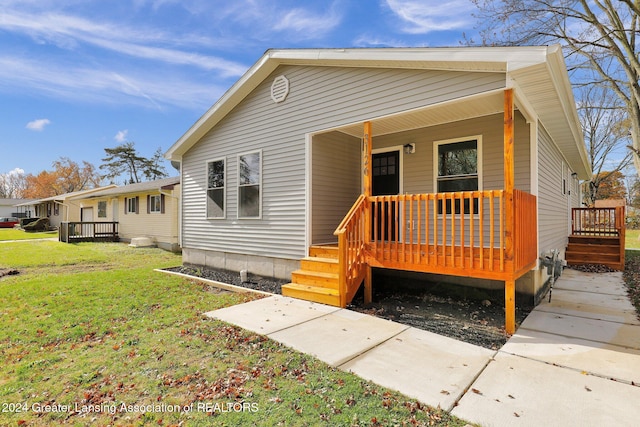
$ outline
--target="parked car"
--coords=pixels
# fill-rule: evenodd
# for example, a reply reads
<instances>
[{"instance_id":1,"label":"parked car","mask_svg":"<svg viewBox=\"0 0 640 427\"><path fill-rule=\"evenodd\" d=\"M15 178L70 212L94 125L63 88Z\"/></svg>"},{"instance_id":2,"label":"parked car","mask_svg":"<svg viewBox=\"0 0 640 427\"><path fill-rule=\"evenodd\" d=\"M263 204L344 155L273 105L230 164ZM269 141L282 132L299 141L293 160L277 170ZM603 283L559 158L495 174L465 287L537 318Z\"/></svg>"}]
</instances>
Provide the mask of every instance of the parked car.
<instances>
[{"instance_id":1,"label":"parked car","mask_svg":"<svg viewBox=\"0 0 640 427\"><path fill-rule=\"evenodd\" d=\"M19 219L15 217L0 217L0 228L12 228L16 225L19 224Z\"/></svg>"}]
</instances>

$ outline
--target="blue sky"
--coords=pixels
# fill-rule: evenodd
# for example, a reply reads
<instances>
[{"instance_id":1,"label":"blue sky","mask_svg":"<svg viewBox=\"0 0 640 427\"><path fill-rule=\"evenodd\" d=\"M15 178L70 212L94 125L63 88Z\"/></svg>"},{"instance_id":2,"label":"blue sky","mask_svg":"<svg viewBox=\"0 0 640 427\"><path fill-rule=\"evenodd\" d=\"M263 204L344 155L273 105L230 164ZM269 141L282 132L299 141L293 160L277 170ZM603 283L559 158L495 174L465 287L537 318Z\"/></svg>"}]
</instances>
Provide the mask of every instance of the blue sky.
<instances>
[{"instance_id":1,"label":"blue sky","mask_svg":"<svg viewBox=\"0 0 640 427\"><path fill-rule=\"evenodd\" d=\"M84 160L100 166L105 147L112 147L132 140L141 154L150 157L159 147L166 151L268 48L435 46L458 46L464 30L468 36L474 27L471 1L395 0L337 0L331 1L255 0L1 0L0 12L0 174L19 168L33 174L51 168L52 161L65 156L79 163Z\"/></svg>"}]
</instances>

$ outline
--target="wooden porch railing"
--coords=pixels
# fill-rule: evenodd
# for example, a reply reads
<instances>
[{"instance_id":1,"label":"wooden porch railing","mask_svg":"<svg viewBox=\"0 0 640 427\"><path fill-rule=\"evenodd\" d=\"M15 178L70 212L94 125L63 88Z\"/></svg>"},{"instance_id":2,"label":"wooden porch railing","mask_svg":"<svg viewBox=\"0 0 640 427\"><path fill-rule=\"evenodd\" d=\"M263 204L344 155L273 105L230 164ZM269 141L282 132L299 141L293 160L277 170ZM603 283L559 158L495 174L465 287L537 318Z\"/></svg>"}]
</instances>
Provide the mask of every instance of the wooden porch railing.
<instances>
[{"instance_id":1,"label":"wooden porch railing","mask_svg":"<svg viewBox=\"0 0 640 427\"><path fill-rule=\"evenodd\" d=\"M513 254L509 254L507 248L507 220L505 216L506 195L503 190L426 194L371 197L373 224L370 251L375 264L383 267L502 280L509 275L532 268L537 259L536 197L521 191L514 190Z\"/></svg>"},{"instance_id":2,"label":"wooden porch railing","mask_svg":"<svg viewBox=\"0 0 640 427\"><path fill-rule=\"evenodd\" d=\"M119 240L118 231L118 222L62 222L59 228L59 241L69 243L87 241L111 241L115 242Z\"/></svg>"},{"instance_id":3,"label":"wooden porch railing","mask_svg":"<svg viewBox=\"0 0 640 427\"><path fill-rule=\"evenodd\" d=\"M353 297L364 277L368 266L502 280L513 280L533 268L537 260L537 216L536 197L515 189L513 200L514 223L508 228L505 214L506 196L503 190L486 191L359 197L334 234L338 236L340 259L340 293L346 297L345 304ZM512 229L512 254L507 249L507 232Z\"/></svg>"},{"instance_id":4,"label":"wooden porch railing","mask_svg":"<svg viewBox=\"0 0 640 427\"><path fill-rule=\"evenodd\" d=\"M365 276L367 267L366 260L366 225L368 222L365 215L366 209L366 196L360 195L348 213L333 234L338 237L339 255L339 289L341 302L341 306L345 307L351 300L357 291Z\"/></svg>"},{"instance_id":5,"label":"wooden porch railing","mask_svg":"<svg viewBox=\"0 0 640 427\"><path fill-rule=\"evenodd\" d=\"M515 214L514 235L514 270L517 277L533 268L538 259L537 230L537 199L534 195L518 190L514 190L514 210Z\"/></svg>"}]
</instances>

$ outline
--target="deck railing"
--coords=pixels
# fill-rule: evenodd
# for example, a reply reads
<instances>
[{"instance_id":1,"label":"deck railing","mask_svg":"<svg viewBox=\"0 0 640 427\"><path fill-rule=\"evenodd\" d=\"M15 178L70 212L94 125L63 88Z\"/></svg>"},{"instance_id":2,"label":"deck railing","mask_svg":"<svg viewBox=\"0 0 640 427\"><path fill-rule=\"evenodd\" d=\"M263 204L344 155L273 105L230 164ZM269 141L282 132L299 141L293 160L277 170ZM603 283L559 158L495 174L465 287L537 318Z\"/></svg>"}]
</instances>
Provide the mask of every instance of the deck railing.
<instances>
[{"instance_id":1,"label":"deck railing","mask_svg":"<svg viewBox=\"0 0 640 427\"><path fill-rule=\"evenodd\" d=\"M537 216L536 197L515 189L513 200L513 224L508 228L506 214L506 193L502 190L486 191L359 197L334 234L338 236L340 259L340 292L348 303L364 278L368 266L486 278L500 280L517 276L534 267L537 258ZM512 241L512 249L507 248L507 241ZM509 228L513 232L508 236Z\"/></svg>"},{"instance_id":2,"label":"deck railing","mask_svg":"<svg viewBox=\"0 0 640 427\"><path fill-rule=\"evenodd\" d=\"M615 237L619 235L624 228L624 207L613 207L609 208L572 208L572 235L605 236Z\"/></svg>"},{"instance_id":3,"label":"deck railing","mask_svg":"<svg viewBox=\"0 0 640 427\"><path fill-rule=\"evenodd\" d=\"M118 222L62 222L59 228L59 241L69 243L87 241L119 241L118 230Z\"/></svg>"},{"instance_id":4,"label":"deck railing","mask_svg":"<svg viewBox=\"0 0 640 427\"><path fill-rule=\"evenodd\" d=\"M514 214L515 218L514 231L514 268L516 273L532 269L538 259L537 230L537 200L536 196L530 194L519 190L514 190Z\"/></svg>"},{"instance_id":5,"label":"deck railing","mask_svg":"<svg viewBox=\"0 0 640 427\"><path fill-rule=\"evenodd\" d=\"M338 237L339 255L339 266L340 270L339 275L339 287L341 302L341 306L345 307L347 303L351 301L365 277L367 265L366 262L366 227L368 222L365 216L366 208L366 197L361 194L334 233Z\"/></svg>"}]
</instances>

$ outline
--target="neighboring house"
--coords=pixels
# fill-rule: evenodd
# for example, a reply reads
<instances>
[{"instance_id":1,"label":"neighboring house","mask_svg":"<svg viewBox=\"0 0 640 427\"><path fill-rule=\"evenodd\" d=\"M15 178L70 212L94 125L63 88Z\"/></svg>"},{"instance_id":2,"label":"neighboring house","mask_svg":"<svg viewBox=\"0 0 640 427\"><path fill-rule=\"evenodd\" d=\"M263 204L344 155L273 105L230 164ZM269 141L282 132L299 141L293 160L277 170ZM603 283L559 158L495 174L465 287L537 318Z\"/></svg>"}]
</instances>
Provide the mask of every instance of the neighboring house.
<instances>
[{"instance_id":1,"label":"neighboring house","mask_svg":"<svg viewBox=\"0 0 640 427\"><path fill-rule=\"evenodd\" d=\"M33 212L33 217L38 218L49 218L50 227L58 228L62 222L77 221L81 221L79 205L76 199L84 196L107 188L116 187L114 184L109 186L96 188L87 190L83 190L45 198L33 200L17 205L18 207L22 207L29 209Z\"/></svg>"},{"instance_id":2,"label":"neighboring house","mask_svg":"<svg viewBox=\"0 0 640 427\"><path fill-rule=\"evenodd\" d=\"M589 179L591 172L560 45L545 47L322 49L269 50L164 154L168 159L181 162L181 242L184 262L291 279L293 284L282 287L285 295L345 306L364 280L366 299L371 297L371 267L436 274L463 283L505 289L508 331L513 331L514 289L538 301L545 290L546 269L539 267L538 256L554 248L564 253L571 227L571 208L581 203L579 179ZM334 248L318 246L333 242Z\"/></svg>"},{"instance_id":3,"label":"neighboring house","mask_svg":"<svg viewBox=\"0 0 640 427\"><path fill-rule=\"evenodd\" d=\"M12 198L6 199L0 198L0 217L8 217L27 218L32 216L32 211L26 206L23 204L30 202L32 199L16 199Z\"/></svg>"},{"instance_id":4,"label":"neighboring house","mask_svg":"<svg viewBox=\"0 0 640 427\"><path fill-rule=\"evenodd\" d=\"M128 242L135 238L147 237L158 247L175 252L180 250L178 238L178 202L180 195L180 177L175 177L152 181L115 187L80 196L73 198L78 207L79 220L85 222L118 222L118 234L121 241Z\"/></svg>"}]
</instances>

